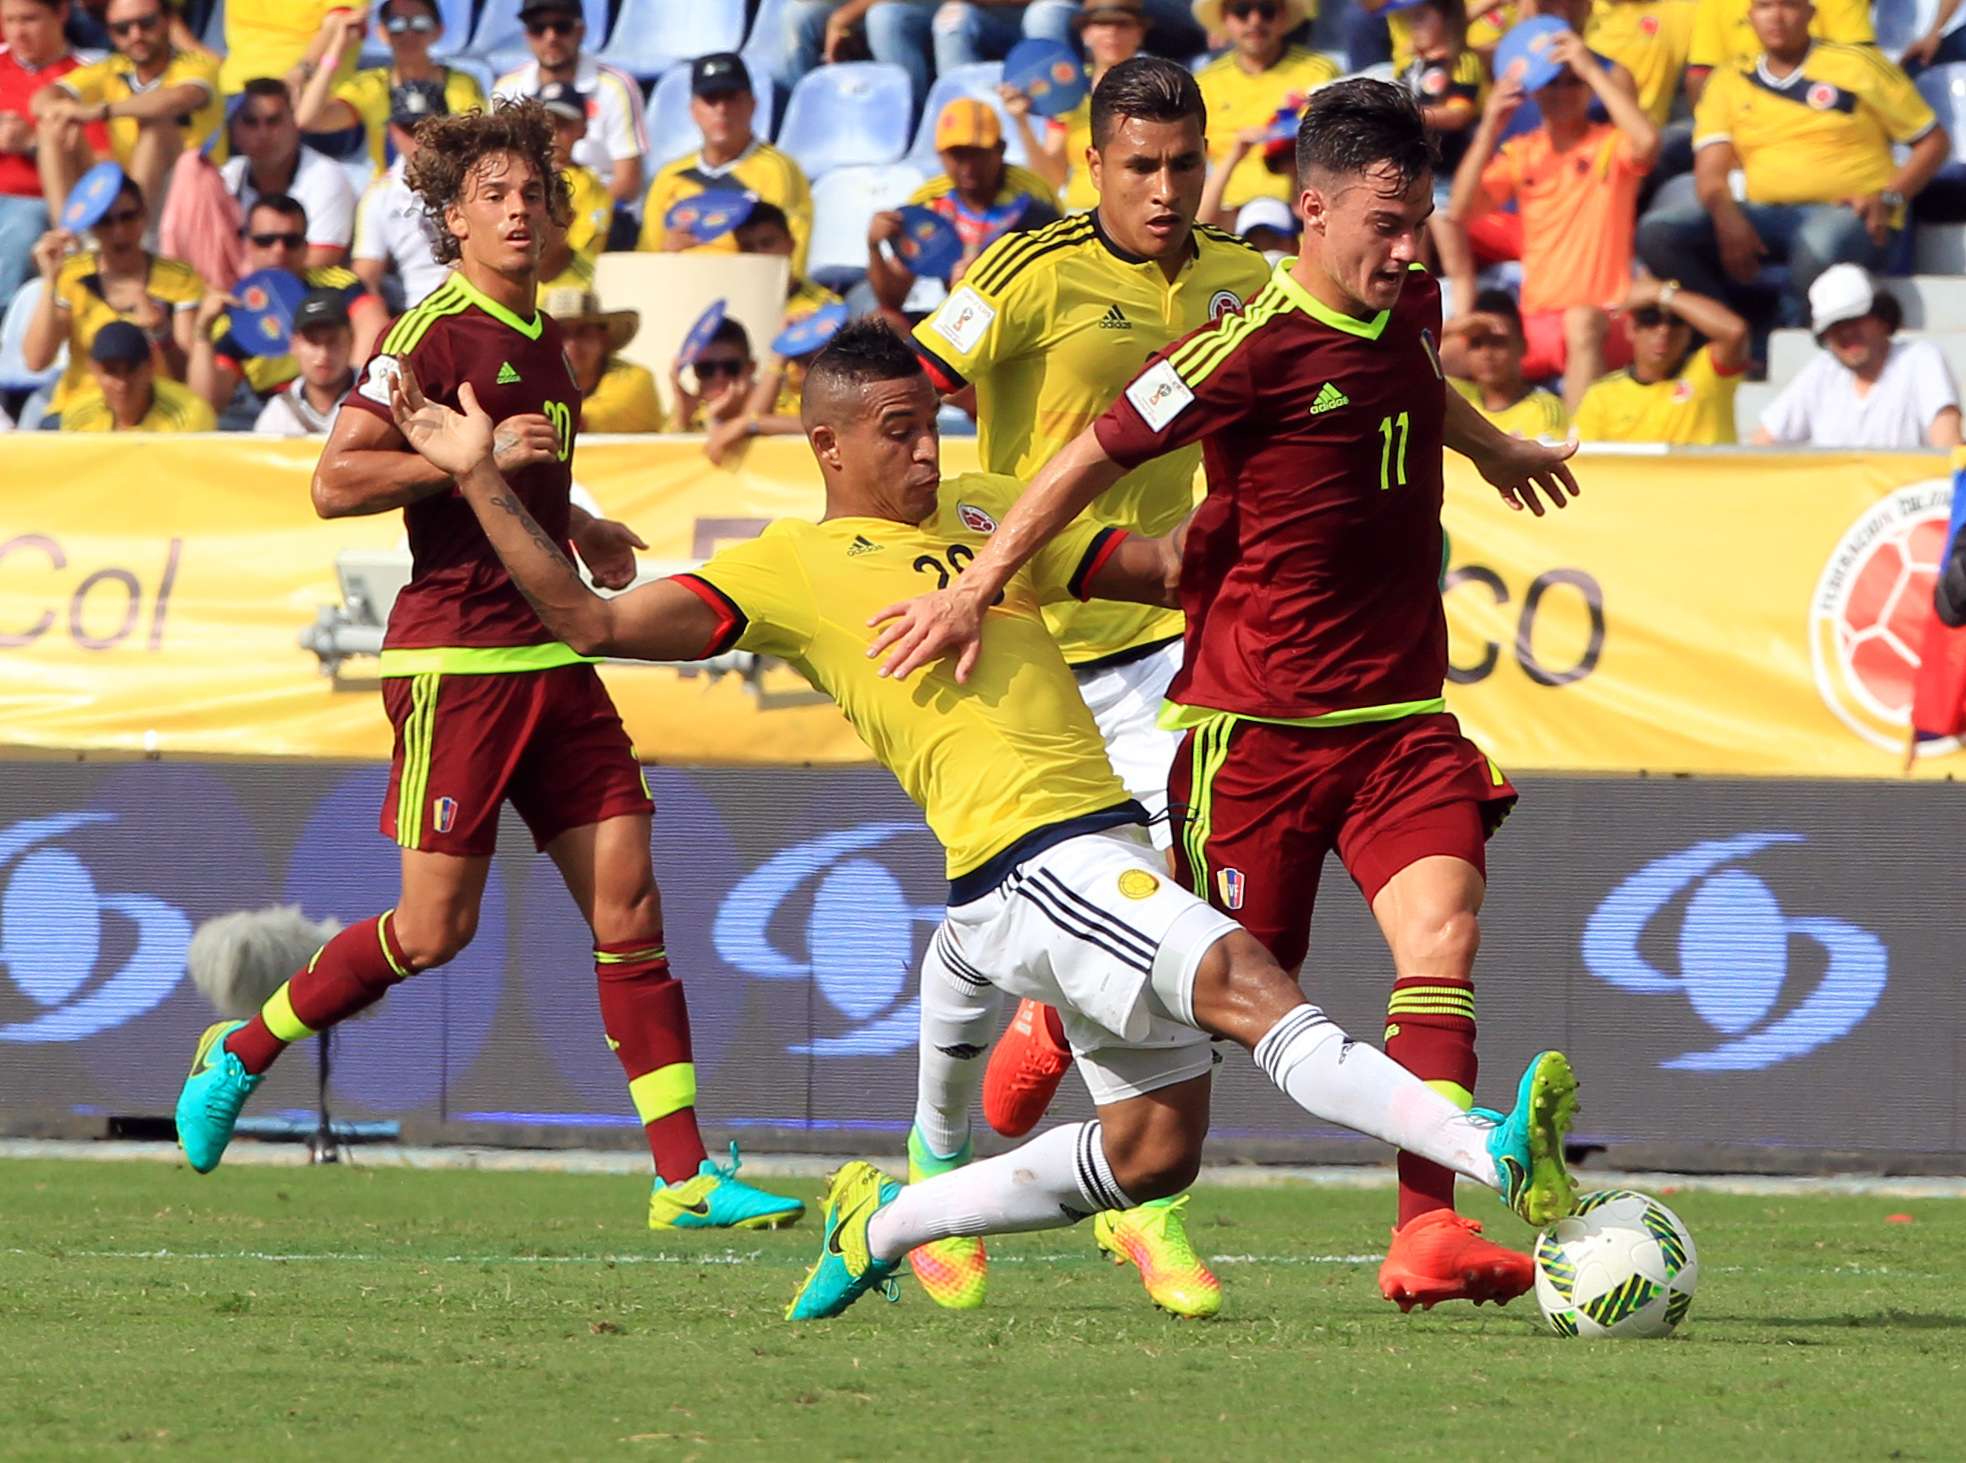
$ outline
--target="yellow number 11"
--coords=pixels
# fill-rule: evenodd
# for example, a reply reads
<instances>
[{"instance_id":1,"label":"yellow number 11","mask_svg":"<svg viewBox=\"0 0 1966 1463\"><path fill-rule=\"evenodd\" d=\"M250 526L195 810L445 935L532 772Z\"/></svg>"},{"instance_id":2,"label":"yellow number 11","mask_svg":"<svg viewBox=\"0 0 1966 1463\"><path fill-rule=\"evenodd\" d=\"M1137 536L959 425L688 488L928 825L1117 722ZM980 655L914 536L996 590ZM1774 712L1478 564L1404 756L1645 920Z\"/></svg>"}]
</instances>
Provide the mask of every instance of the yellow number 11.
<instances>
[{"instance_id":1,"label":"yellow number 11","mask_svg":"<svg viewBox=\"0 0 1966 1463\"><path fill-rule=\"evenodd\" d=\"M1382 419L1380 426L1383 440L1381 480L1381 490L1385 491L1396 485L1404 487L1407 483L1406 452L1409 424L1409 413L1401 412L1396 416ZM1395 454L1395 435L1397 435L1397 453Z\"/></svg>"}]
</instances>

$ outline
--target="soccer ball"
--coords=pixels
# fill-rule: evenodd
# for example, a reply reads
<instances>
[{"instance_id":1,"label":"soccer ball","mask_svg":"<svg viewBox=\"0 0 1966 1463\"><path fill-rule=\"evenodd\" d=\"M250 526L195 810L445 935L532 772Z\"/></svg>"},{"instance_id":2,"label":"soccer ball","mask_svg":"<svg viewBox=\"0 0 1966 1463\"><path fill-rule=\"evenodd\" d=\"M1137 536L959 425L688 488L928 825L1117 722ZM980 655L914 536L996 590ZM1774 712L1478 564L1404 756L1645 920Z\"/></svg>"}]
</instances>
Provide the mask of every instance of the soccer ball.
<instances>
[{"instance_id":1,"label":"soccer ball","mask_svg":"<svg viewBox=\"0 0 1966 1463\"><path fill-rule=\"evenodd\" d=\"M1583 1195L1575 1212L1540 1233L1535 1249L1535 1295L1545 1320L1556 1334L1569 1337L1657 1338L1669 1335L1689 1310L1696 1286L1698 1263L1693 1239L1677 1216L1654 1198L1633 1191L1609 1190Z\"/></svg>"}]
</instances>

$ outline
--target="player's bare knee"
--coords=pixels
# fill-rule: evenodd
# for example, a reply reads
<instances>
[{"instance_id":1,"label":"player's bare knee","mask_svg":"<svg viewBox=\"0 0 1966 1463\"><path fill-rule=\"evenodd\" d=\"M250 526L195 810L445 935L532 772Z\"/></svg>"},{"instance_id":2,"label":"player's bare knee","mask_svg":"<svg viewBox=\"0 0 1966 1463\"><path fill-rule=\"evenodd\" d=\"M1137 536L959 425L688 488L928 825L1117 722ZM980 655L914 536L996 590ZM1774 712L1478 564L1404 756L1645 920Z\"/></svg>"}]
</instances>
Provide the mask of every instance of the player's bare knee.
<instances>
[{"instance_id":1,"label":"player's bare knee","mask_svg":"<svg viewBox=\"0 0 1966 1463\"><path fill-rule=\"evenodd\" d=\"M1282 969L1259 940L1240 929L1222 937L1203 960L1194 980L1192 1008L1196 1025L1213 1035L1224 1036L1252 1049L1283 1015L1303 1003L1304 997L1296 982Z\"/></svg>"},{"instance_id":2,"label":"player's bare knee","mask_svg":"<svg viewBox=\"0 0 1966 1463\"><path fill-rule=\"evenodd\" d=\"M478 922L478 910L472 907L410 912L399 910L391 926L412 974L439 967L451 961L467 947L475 936Z\"/></svg>"},{"instance_id":3,"label":"player's bare knee","mask_svg":"<svg viewBox=\"0 0 1966 1463\"><path fill-rule=\"evenodd\" d=\"M1116 1182L1130 1200L1142 1203L1179 1194L1193 1185L1201 1166L1202 1143L1200 1134L1160 1131L1139 1135L1135 1140L1116 1145L1108 1139L1105 1153Z\"/></svg>"},{"instance_id":4,"label":"player's bare knee","mask_svg":"<svg viewBox=\"0 0 1966 1463\"><path fill-rule=\"evenodd\" d=\"M1457 909L1424 912L1406 921L1399 940L1402 966L1420 971L1440 973L1456 972L1465 974L1472 968L1480 943L1479 917L1469 910Z\"/></svg>"}]
</instances>

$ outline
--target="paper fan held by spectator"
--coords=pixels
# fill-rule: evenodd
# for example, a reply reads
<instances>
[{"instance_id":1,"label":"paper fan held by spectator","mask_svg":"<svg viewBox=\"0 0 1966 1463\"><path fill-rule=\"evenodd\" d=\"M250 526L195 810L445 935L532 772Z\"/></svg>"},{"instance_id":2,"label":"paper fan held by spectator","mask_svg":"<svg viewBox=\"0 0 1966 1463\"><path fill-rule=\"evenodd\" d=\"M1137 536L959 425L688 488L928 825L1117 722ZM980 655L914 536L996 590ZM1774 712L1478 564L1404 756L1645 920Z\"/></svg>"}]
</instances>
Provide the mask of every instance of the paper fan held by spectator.
<instances>
[{"instance_id":1,"label":"paper fan held by spectator","mask_svg":"<svg viewBox=\"0 0 1966 1463\"><path fill-rule=\"evenodd\" d=\"M697 245L708 244L722 238L743 223L757 199L755 194L733 190L712 190L680 201L670 208L663 219L668 229L686 232Z\"/></svg>"},{"instance_id":2,"label":"paper fan held by spectator","mask_svg":"<svg viewBox=\"0 0 1966 1463\"><path fill-rule=\"evenodd\" d=\"M956 227L940 214L925 206L908 205L899 210L904 229L894 242L895 253L913 274L946 280L963 257L963 241Z\"/></svg>"},{"instance_id":3,"label":"paper fan held by spectator","mask_svg":"<svg viewBox=\"0 0 1966 1463\"><path fill-rule=\"evenodd\" d=\"M240 304L231 314L231 337L255 355L276 356L286 354L291 338L294 314L310 288L302 278L285 269L264 269L239 280L234 292Z\"/></svg>"},{"instance_id":4,"label":"paper fan held by spectator","mask_svg":"<svg viewBox=\"0 0 1966 1463\"><path fill-rule=\"evenodd\" d=\"M1055 40L1032 38L1020 42L1010 50L1003 64L1003 83L1029 96L1032 111L1045 118L1062 116L1074 110L1087 95L1089 88L1084 67L1069 46Z\"/></svg>"},{"instance_id":5,"label":"paper fan held by spectator","mask_svg":"<svg viewBox=\"0 0 1966 1463\"><path fill-rule=\"evenodd\" d=\"M60 214L60 227L78 235L94 227L107 214L123 186L125 172L115 161L105 161L95 165L82 175L68 195Z\"/></svg>"},{"instance_id":6,"label":"paper fan held by spectator","mask_svg":"<svg viewBox=\"0 0 1966 1463\"><path fill-rule=\"evenodd\" d=\"M1550 59L1548 51L1556 36L1570 32L1569 26L1556 16L1537 16L1512 27L1498 44L1493 59L1493 74L1498 78L1514 78L1527 91L1535 91L1549 84L1562 69L1562 64Z\"/></svg>"},{"instance_id":7,"label":"paper fan held by spectator","mask_svg":"<svg viewBox=\"0 0 1966 1463\"><path fill-rule=\"evenodd\" d=\"M789 361L811 355L824 347L847 322L850 312L844 301L824 306L785 326L771 344L773 353Z\"/></svg>"},{"instance_id":8,"label":"paper fan held by spectator","mask_svg":"<svg viewBox=\"0 0 1966 1463\"><path fill-rule=\"evenodd\" d=\"M727 301L721 298L712 302L687 333L678 351L678 361L686 367L694 364L724 321L727 307Z\"/></svg>"}]
</instances>

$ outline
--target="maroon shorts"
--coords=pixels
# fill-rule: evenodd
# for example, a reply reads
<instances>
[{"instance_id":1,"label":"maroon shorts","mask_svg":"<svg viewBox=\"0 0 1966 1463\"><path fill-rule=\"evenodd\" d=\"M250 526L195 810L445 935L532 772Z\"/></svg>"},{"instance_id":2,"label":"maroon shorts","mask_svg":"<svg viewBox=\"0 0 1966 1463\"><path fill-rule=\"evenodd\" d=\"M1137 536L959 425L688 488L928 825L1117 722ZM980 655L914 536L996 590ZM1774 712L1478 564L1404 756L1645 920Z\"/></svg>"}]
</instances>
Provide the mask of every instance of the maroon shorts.
<instances>
[{"instance_id":1,"label":"maroon shorts","mask_svg":"<svg viewBox=\"0 0 1966 1463\"><path fill-rule=\"evenodd\" d=\"M654 811L647 785L617 712L592 665L574 664L541 671L451 675L432 673L385 679L384 705L395 729L395 749L379 829L405 848L471 857L494 853L501 804L509 799L542 849L562 832L617 816Z\"/></svg>"},{"instance_id":2,"label":"maroon shorts","mask_svg":"<svg viewBox=\"0 0 1966 1463\"><path fill-rule=\"evenodd\" d=\"M1518 795L1499 769L1464 735L1452 714L1441 713L1337 728L1307 728L1231 719L1190 731L1169 775L1177 870L1184 884L1254 933L1286 970L1295 971L1307 953L1311 916L1324 858L1334 848L1369 903L1398 871L1424 857L1449 854L1485 871L1484 841L1509 813Z\"/></svg>"}]
</instances>

